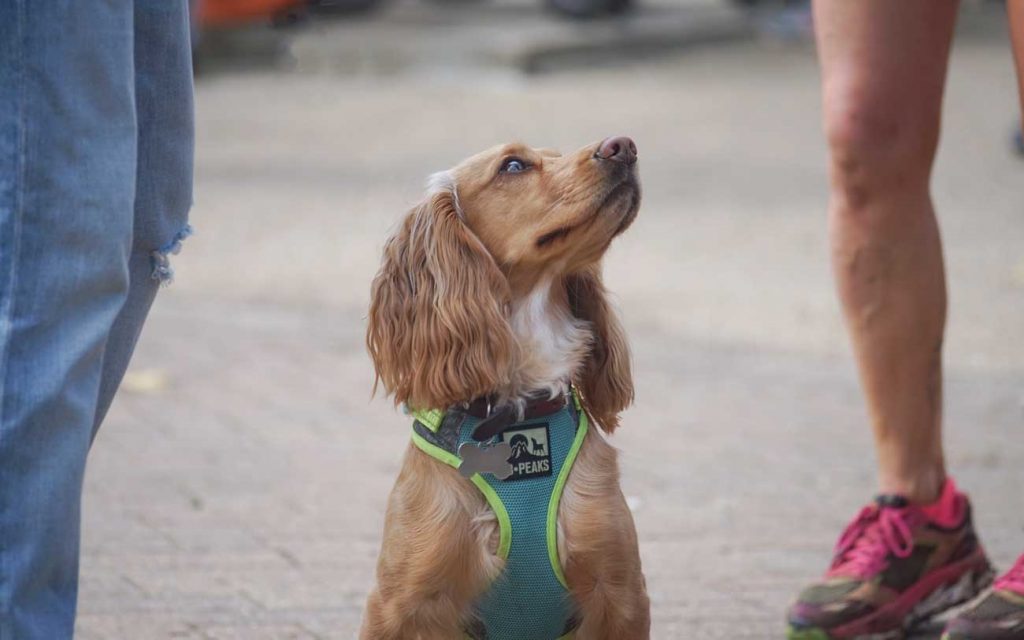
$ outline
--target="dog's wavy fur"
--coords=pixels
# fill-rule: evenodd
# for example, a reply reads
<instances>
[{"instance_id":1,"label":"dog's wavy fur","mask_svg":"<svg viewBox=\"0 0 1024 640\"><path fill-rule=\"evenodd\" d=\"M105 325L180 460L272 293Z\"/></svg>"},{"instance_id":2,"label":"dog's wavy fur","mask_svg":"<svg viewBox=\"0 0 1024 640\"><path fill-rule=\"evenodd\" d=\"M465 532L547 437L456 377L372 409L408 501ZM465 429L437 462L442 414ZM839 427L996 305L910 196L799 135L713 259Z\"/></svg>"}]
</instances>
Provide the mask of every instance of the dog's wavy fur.
<instances>
[{"instance_id":1,"label":"dog's wavy fur","mask_svg":"<svg viewBox=\"0 0 1024 640\"><path fill-rule=\"evenodd\" d=\"M568 156L509 144L480 154L435 178L425 200L410 212L384 248L382 266L372 285L367 341L379 383L396 402L419 408L444 408L488 394L522 405L531 391L565 392L570 381L577 389L590 420L609 433L619 426L619 414L634 397L628 344L602 284L600 259L611 240L631 223L640 199L634 171L596 158L594 144ZM410 445L389 501L375 588L369 597L361 637L365 640L458 640L471 620L473 603L502 571L502 560L495 555L500 531L495 517L480 492L454 470ZM632 517L620 490L616 452L596 430L585 441L566 484L558 517L559 557L580 615L579 640L627 640L649 638L649 609ZM534 175L503 175L502 164L509 157L521 158Z\"/></svg>"},{"instance_id":2,"label":"dog's wavy fur","mask_svg":"<svg viewBox=\"0 0 1024 640\"><path fill-rule=\"evenodd\" d=\"M408 214L399 231L386 243L382 267L372 286L368 346L376 367L378 380L394 396L395 402L417 407L444 407L508 387L521 355L507 318L511 300L508 283L479 239L458 219L452 190L435 193Z\"/></svg>"}]
</instances>

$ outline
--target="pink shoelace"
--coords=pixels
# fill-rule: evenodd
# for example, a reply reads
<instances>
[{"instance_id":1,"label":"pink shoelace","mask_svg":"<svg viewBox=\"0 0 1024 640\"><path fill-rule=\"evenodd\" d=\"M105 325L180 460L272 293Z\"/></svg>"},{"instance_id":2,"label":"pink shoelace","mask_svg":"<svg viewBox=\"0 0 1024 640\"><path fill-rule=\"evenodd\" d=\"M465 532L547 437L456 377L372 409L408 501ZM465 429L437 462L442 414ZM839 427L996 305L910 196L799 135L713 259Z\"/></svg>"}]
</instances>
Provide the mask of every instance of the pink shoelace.
<instances>
[{"instance_id":1,"label":"pink shoelace","mask_svg":"<svg viewBox=\"0 0 1024 640\"><path fill-rule=\"evenodd\" d=\"M909 508L879 507L872 505L863 508L856 518L848 525L836 546L833 562L827 576L846 576L864 579L875 575L885 569L890 554L902 559L910 556L914 547L912 529L917 519L917 512Z\"/></svg>"},{"instance_id":2,"label":"pink shoelace","mask_svg":"<svg viewBox=\"0 0 1024 640\"><path fill-rule=\"evenodd\" d=\"M1024 555L1022 555L1011 569L997 580L994 585L995 590L1006 590L1015 592L1024 595Z\"/></svg>"}]
</instances>

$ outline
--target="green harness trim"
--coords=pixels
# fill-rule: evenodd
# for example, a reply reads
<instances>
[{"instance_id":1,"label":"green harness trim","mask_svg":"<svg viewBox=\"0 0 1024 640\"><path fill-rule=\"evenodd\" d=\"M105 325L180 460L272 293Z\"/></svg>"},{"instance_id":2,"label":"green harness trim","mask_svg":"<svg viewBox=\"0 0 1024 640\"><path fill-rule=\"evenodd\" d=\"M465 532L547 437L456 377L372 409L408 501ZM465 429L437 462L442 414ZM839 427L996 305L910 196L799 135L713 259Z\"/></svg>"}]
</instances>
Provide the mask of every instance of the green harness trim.
<instances>
[{"instance_id":1,"label":"green harness trim","mask_svg":"<svg viewBox=\"0 0 1024 640\"><path fill-rule=\"evenodd\" d=\"M579 422L575 438L559 475L549 503L547 521L547 537L549 557L554 573L561 584L568 589L568 585L563 572L557 549L557 516L562 494L570 472L588 431L588 418L574 392L573 397L579 417Z\"/></svg>"},{"instance_id":2,"label":"green harness trim","mask_svg":"<svg viewBox=\"0 0 1024 640\"><path fill-rule=\"evenodd\" d=\"M511 522L507 511L503 503L492 488L480 474L474 474L470 479L482 493L498 519L500 536L497 555L506 561L511 544ZM462 460L455 455L429 442L414 431L412 435L413 443L424 452L438 460L457 469L461 464ZM415 411L411 414L423 424L435 432L440 428L440 421L433 427L418 416L420 412Z\"/></svg>"}]
</instances>

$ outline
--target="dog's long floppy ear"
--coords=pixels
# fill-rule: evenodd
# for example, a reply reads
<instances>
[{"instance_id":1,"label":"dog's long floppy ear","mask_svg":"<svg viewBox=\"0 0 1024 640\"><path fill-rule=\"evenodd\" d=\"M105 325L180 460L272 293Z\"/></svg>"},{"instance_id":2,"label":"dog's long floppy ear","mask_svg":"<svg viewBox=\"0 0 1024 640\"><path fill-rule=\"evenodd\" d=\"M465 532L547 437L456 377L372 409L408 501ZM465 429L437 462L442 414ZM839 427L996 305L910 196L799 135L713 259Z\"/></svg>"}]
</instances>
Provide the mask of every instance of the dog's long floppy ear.
<instances>
[{"instance_id":1,"label":"dog's long floppy ear","mask_svg":"<svg viewBox=\"0 0 1024 640\"><path fill-rule=\"evenodd\" d=\"M479 239L463 222L453 185L434 190L425 201L408 213L399 230L385 244L381 269L373 281L366 343L376 369L377 380L396 401L418 409L445 408L457 402L469 401L508 384L516 356L516 344L506 314L510 299L509 283Z\"/></svg>"},{"instance_id":2,"label":"dog's long floppy ear","mask_svg":"<svg viewBox=\"0 0 1024 640\"><path fill-rule=\"evenodd\" d=\"M619 424L619 413L632 403L634 394L629 347L622 327L607 298L601 275L601 265L597 264L567 277L565 282L569 300L574 315L590 323L594 338L578 378L574 382L581 392L583 404L592 418L607 432L613 432Z\"/></svg>"}]
</instances>

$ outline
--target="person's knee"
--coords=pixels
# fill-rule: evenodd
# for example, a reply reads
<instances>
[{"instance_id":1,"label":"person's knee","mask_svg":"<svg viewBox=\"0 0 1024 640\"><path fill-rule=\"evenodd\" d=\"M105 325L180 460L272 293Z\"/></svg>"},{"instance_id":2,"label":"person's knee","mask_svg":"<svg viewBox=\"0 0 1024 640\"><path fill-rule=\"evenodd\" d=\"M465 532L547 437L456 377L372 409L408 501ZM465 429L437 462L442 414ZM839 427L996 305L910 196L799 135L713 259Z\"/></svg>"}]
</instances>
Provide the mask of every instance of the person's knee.
<instances>
[{"instance_id":1,"label":"person's knee","mask_svg":"<svg viewBox=\"0 0 1024 640\"><path fill-rule=\"evenodd\" d=\"M855 92L848 92L840 98L826 102L825 125L831 160L833 198L837 199L839 211L855 214L869 209L877 200L915 191L926 192L937 139L938 119L876 100L862 98Z\"/></svg>"}]
</instances>

